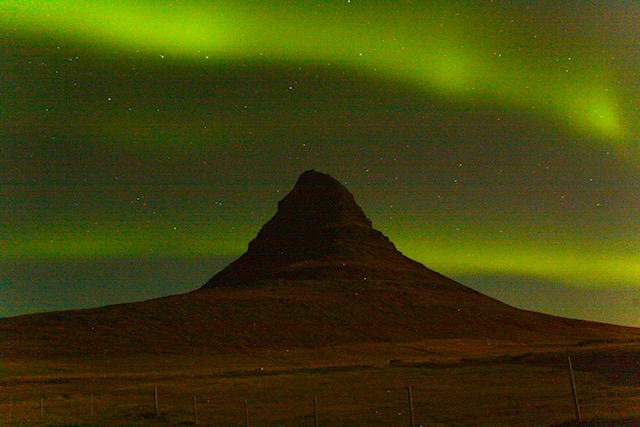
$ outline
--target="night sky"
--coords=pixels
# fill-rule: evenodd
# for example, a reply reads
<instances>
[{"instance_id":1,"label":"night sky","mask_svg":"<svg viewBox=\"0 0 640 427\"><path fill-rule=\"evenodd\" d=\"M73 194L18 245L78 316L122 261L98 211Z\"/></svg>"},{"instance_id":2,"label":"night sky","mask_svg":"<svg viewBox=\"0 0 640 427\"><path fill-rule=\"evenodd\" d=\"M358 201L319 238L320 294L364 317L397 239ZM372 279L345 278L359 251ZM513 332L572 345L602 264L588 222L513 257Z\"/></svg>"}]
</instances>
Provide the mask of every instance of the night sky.
<instances>
[{"instance_id":1,"label":"night sky","mask_svg":"<svg viewBox=\"0 0 640 427\"><path fill-rule=\"evenodd\" d=\"M518 307L571 317L640 326L640 3L616 1L573 2L491 1L177 1L1 0L0 15L0 316L134 301L194 290L243 252L303 171L313 169L328 173L345 184L373 222L406 255L466 285Z\"/></svg>"}]
</instances>

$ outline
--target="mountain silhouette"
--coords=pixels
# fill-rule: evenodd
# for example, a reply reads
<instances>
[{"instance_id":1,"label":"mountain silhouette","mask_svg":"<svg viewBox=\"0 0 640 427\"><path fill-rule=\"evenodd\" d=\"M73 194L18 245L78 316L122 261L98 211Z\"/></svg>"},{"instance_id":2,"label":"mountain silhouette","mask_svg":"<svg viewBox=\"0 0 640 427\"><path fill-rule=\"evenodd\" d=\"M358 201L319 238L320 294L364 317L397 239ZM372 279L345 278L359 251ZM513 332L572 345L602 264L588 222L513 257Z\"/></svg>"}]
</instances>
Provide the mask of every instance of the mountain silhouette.
<instances>
[{"instance_id":1,"label":"mountain silhouette","mask_svg":"<svg viewBox=\"0 0 640 427\"><path fill-rule=\"evenodd\" d=\"M401 254L386 236L374 228L350 192L339 182L330 175L311 170L301 174L292 191L279 202L276 215L264 225L254 240L250 242L247 252L207 282L203 288L244 285L272 279L301 280L336 279L367 280L388 280L400 277L443 282L443 277Z\"/></svg>"},{"instance_id":2,"label":"mountain silhouette","mask_svg":"<svg viewBox=\"0 0 640 427\"><path fill-rule=\"evenodd\" d=\"M280 350L298 347L310 348L371 343L408 343L436 339L463 339L477 342L558 343L638 339L639 329L564 318L518 309L491 298L433 271L401 254L389 239L374 228L349 191L331 176L313 170L302 174L289 194L279 202L277 212L262 228L243 255L193 292L151 300L90 309L44 313L0 319L0 353L7 357L38 357L92 355L187 354L231 353L267 349Z\"/></svg>"}]
</instances>

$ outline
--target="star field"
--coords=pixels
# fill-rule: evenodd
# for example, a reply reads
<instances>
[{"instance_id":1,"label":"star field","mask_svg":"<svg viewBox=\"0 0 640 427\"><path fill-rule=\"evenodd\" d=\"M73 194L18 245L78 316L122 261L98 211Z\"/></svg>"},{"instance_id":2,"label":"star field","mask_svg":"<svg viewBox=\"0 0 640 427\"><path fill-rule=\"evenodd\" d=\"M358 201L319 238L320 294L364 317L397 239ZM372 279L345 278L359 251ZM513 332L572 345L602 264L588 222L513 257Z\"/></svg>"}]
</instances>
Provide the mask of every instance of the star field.
<instances>
[{"instance_id":1,"label":"star field","mask_svg":"<svg viewBox=\"0 0 640 427\"><path fill-rule=\"evenodd\" d=\"M567 316L640 325L636 294L640 276L638 249L640 203L638 54L640 8L632 2L602 2L577 5L511 1L455 2L208 2L8 1L0 5L3 86L0 90L0 286L7 297L0 306L0 315L129 301L195 289L242 251L304 170L313 168L333 175L350 189L376 227L388 236L404 254L467 285L518 306Z\"/></svg>"}]
</instances>

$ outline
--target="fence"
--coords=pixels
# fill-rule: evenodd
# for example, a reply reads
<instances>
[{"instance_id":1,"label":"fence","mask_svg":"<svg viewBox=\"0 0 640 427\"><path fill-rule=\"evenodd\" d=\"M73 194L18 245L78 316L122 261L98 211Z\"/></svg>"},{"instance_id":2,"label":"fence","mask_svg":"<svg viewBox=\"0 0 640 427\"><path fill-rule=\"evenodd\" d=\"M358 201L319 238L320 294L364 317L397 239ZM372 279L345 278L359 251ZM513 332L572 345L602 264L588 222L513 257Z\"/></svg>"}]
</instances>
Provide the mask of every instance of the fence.
<instances>
[{"instance_id":1,"label":"fence","mask_svg":"<svg viewBox=\"0 0 640 427\"><path fill-rule=\"evenodd\" d=\"M287 411L280 409L280 413L267 403L247 398L237 401L233 411L233 405L216 403L216 399L210 396L188 395L173 393L169 390L155 386L148 390L148 400L138 402L126 402L124 396L118 401L117 396L95 393L82 394L49 398L45 395L38 398L21 401L13 396L8 396L6 403L6 415L7 425L73 425L71 423L89 425L93 423L103 425L113 421L120 424L133 425L221 425L247 427L266 425L287 425L292 424L319 427L325 419L325 425L335 425L336 400L331 407L323 406L324 400L315 396L298 400L296 410L292 410L291 418L285 420L282 414ZM417 414L415 407L415 387L405 386L386 390L390 404L386 406L379 406L379 412L386 411L386 415L380 417L379 425L416 426L428 419L430 414ZM571 357L567 361L572 402L575 410L575 419L580 420L581 414ZM109 417L112 412L118 412L121 416L117 421ZM348 424L348 417L342 417L344 424Z\"/></svg>"},{"instance_id":2,"label":"fence","mask_svg":"<svg viewBox=\"0 0 640 427\"><path fill-rule=\"evenodd\" d=\"M21 417L16 417L16 410L20 403L9 396L7 419L9 425L16 424L20 425L25 422L32 424L45 424L53 422L62 422L57 418L69 407L58 402L49 403L45 397L40 397L38 407L33 407L33 402L29 402L28 407L20 408ZM169 421L161 404L158 388L154 387L149 394L149 405L136 405L140 410L137 417L133 417L131 421L135 423L135 418L140 422L151 422L155 420L160 424ZM198 396L193 395L191 401L191 408L192 412L189 417L182 416L182 420L174 420L175 424L208 425L225 421L210 419L203 419L201 410L204 403L198 401ZM75 416L78 423L89 424L93 421L101 423L107 421L102 417L96 420L95 401L95 396L92 392L87 398L84 407L80 404L76 406ZM309 425L319 427L321 415L318 398L314 397L309 403ZM415 417L413 405L412 387L407 386L407 404L406 425L415 426ZM249 427L253 425L251 421L251 402L245 398L242 409L244 427ZM48 412L54 405L57 409L55 416L51 419ZM182 406L186 406L186 399L183 399ZM171 406L175 408L176 402Z\"/></svg>"}]
</instances>

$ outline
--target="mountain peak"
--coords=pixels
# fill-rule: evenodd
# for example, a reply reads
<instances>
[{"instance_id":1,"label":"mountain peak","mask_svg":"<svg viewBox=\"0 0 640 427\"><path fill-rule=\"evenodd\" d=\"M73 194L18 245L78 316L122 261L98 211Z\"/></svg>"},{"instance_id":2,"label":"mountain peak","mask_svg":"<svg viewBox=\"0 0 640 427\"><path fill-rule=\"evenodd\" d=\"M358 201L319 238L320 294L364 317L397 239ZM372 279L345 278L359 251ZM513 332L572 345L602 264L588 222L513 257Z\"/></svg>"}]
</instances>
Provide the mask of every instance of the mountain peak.
<instances>
[{"instance_id":1,"label":"mountain peak","mask_svg":"<svg viewBox=\"0 0 640 427\"><path fill-rule=\"evenodd\" d=\"M361 226L369 229L373 225L355 201L353 195L338 181L329 175L313 170L309 170L301 174L291 192L282 200L278 204L278 217L284 217L291 221L295 220L303 222L308 228L313 228L343 225Z\"/></svg>"},{"instance_id":2,"label":"mountain peak","mask_svg":"<svg viewBox=\"0 0 640 427\"><path fill-rule=\"evenodd\" d=\"M372 224L345 186L329 175L312 170L301 173L294 187L278 204L277 213L261 229L255 239L250 242L247 252L207 282L205 288L223 286L246 285L263 280L304 280L340 278L361 280L365 277L383 279L391 279L396 277L399 269L433 273L420 264L407 258L399 252L386 236L373 228Z\"/></svg>"}]
</instances>

